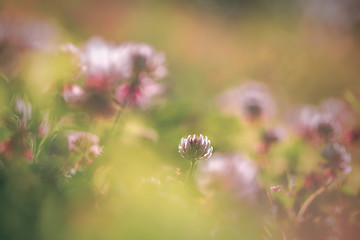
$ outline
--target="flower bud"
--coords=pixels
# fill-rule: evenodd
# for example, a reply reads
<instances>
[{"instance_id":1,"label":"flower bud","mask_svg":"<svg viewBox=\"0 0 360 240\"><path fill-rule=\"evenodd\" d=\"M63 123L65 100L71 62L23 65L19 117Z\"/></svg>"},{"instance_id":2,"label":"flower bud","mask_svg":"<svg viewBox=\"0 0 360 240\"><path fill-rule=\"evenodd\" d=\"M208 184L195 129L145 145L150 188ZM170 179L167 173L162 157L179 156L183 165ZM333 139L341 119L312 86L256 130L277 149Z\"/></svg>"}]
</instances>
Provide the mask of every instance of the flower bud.
<instances>
[{"instance_id":1,"label":"flower bud","mask_svg":"<svg viewBox=\"0 0 360 240\"><path fill-rule=\"evenodd\" d=\"M187 138L183 138L181 139L181 143L179 145L179 152L181 156L189 159L193 161L196 160L211 157L213 149L214 148L210 146L210 140L208 140L207 136L204 137L200 134L198 138L195 134L193 136L189 135Z\"/></svg>"}]
</instances>

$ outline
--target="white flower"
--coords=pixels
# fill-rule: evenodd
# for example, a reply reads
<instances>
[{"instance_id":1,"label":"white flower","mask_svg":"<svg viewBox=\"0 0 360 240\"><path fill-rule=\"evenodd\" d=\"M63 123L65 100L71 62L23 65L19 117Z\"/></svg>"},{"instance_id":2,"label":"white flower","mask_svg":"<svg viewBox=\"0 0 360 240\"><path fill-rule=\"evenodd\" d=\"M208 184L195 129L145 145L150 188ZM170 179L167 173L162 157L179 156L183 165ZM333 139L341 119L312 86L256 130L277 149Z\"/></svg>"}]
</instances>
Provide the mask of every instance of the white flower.
<instances>
[{"instance_id":1,"label":"white flower","mask_svg":"<svg viewBox=\"0 0 360 240\"><path fill-rule=\"evenodd\" d=\"M210 140L208 140L207 136L204 137L200 134L198 138L195 134L193 136L189 135L187 138L183 138L181 139L181 143L179 145L179 152L181 156L189 159L193 161L196 160L206 158L210 158L212 154L213 148L210 144Z\"/></svg>"}]
</instances>

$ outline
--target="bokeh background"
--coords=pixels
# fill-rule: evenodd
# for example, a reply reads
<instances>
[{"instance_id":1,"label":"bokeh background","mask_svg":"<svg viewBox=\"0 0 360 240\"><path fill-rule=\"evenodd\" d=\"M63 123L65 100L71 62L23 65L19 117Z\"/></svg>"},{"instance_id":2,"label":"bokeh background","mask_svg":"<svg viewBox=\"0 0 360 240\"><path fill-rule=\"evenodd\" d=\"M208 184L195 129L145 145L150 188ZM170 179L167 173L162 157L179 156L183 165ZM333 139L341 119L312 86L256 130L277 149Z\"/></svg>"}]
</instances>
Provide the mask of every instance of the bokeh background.
<instances>
[{"instance_id":1,"label":"bokeh background","mask_svg":"<svg viewBox=\"0 0 360 240\"><path fill-rule=\"evenodd\" d=\"M212 204L196 190L185 191L182 184L190 163L178 155L178 145L181 138L194 133L203 133L211 139L215 152L240 152L250 156L256 161L260 158L254 150L261 127L248 125L234 116L223 115L215 100L226 90L249 81L258 81L266 83L276 102L277 112L269 126L282 124L291 110L302 104L317 104L329 97L345 98L349 93L357 99L360 94L360 28L360 4L355 0L338 1L334 0L250 1L241 0L153 1L78 0L68 1L3 0L0 4L0 15L12 14L49 21L56 29L55 46L69 42L80 45L93 36L100 36L110 42L117 44L126 41L146 42L165 54L167 59L168 75L162 82L167 89L156 107L149 109L128 109L120 116L118 136L107 139L105 150L100 159L94 162L88 171L74 177L71 184L47 181L26 169L15 170L19 177L13 177L2 185L2 196L5 202L0 208L2 235L6 239L234 239L280 239L281 235L264 190L260 196L259 205L231 203L221 199ZM38 110L51 109L61 114L67 111L56 95L59 86L73 77L76 67L70 56L65 53L47 51L40 53L26 53L17 72L4 73L8 78L23 79L13 86L15 92L26 92ZM268 188L272 185L287 184L289 174L297 173L300 180L304 178L303 173L317 169L321 158L319 152L289 135L289 141L276 147L269 157L274 161L270 172L261 177ZM70 127L83 131L88 130L99 135L111 129L112 120L92 120L82 115L75 115ZM355 166L347 191L352 196L356 196L359 186L358 170ZM2 84L0 102L6 108L12 93ZM279 202L290 205L292 201L283 197ZM2 56L1 60L6 67L7 59ZM6 133L2 133L2 140L6 138ZM289 172L290 165L295 172Z\"/></svg>"}]
</instances>

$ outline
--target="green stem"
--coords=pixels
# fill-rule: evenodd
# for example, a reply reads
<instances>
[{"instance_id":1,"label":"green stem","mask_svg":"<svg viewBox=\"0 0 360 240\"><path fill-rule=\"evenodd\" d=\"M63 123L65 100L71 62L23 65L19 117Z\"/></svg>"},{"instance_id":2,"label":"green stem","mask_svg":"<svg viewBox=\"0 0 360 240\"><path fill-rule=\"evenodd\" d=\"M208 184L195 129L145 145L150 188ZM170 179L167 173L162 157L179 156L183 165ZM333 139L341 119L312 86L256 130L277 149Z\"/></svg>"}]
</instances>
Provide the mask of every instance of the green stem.
<instances>
[{"instance_id":1,"label":"green stem","mask_svg":"<svg viewBox=\"0 0 360 240\"><path fill-rule=\"evenodd\" d=\"M186 183L190 183L193 179L194 174L197 166L197 161L195 160L191 160L190 163L190 168L189 173L187 178Z\"/></svg>"}]
</instances>

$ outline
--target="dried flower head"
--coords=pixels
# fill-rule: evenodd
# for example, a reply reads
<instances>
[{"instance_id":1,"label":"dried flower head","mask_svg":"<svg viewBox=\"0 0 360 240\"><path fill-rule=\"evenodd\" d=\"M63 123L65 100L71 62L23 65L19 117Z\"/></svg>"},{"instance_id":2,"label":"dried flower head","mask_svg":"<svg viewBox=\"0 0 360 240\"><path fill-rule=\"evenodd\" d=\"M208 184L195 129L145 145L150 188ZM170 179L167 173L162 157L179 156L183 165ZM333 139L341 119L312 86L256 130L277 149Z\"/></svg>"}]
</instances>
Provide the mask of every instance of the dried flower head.
<instances>
[{"instance_id":1,"label":"dried flower head","mask_svg":"<svg viewBox=\"0 0 360 240\"><path fill-rule=\"evenodd\" d=\"M214 192L223 192L233 196L239 199L251 199L258 190L257 175L258 170L256 164L246 157L236 153L230 154L215 154L212 158L207 161L200 162L198 170L195 176L197 184L201 192L205 194L210 194Z\"/></svg>"},{"instance_id":2,"label":"dried flower head","mask_svg":"<svg viewBox=\"0 0 360 240\"><path fill-rule=\"evenodd\" d=\"M179 145L179 152L181 156L189 159L192 161L205 158L210 158L212 154L213 148L210 144L210 140L208 140L207 136L204 137L200 134L198 138L195 134L192 137L190 134L187 138L183 138L181 139L181 143Z\"/></svg>"},{"instance_id":3,"label":"dried flower head","mask_svg":"<svg viewBox=\"0 0 360 240\"><path fill-rule=\"evenodd\" d=\"M351 154L347 152L345 147L337 143L332 143L326 145L322 152L322 156L327 160L327 162L326 166L333 170L335 173L335 171L339 171L343 173L343 174L347 174L351 172L352 168L350 164L351 160Z\"/></svg>"}]
</instances>

